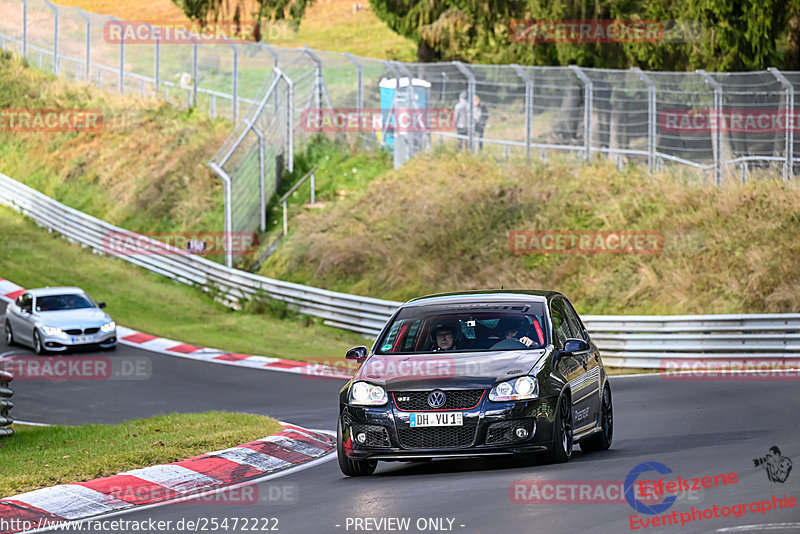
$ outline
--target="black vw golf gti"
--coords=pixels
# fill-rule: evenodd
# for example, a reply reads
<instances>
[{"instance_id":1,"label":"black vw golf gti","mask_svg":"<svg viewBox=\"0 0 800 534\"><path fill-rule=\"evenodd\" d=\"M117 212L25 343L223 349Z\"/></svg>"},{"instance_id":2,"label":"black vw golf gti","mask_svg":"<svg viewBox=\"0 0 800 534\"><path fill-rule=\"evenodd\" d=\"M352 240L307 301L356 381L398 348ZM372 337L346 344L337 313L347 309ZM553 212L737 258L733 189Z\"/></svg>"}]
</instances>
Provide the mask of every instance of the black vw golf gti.
<instances>
[{"instance_id":1,"label":"black vw golf gti","mask_svg":"<svg viewBox=\"0 0 800 534\"><path fill-rule=\"evenodd\" d=\"M569 461L575 442L585 451L608 449L612 441L613 427L611 389L598 351L570 302L560 293L548 291L512 291L507 290L441 294L414 299L399 308L384 327L371 351L359 346L348 351L347 358L361 363L360 368L340 393L340 410L337 428L339 466L346 476L372 475L379 461L410 461L437 458L461 458L489 455L543 453L552 463Z\"/></svg>"}]
</instances>

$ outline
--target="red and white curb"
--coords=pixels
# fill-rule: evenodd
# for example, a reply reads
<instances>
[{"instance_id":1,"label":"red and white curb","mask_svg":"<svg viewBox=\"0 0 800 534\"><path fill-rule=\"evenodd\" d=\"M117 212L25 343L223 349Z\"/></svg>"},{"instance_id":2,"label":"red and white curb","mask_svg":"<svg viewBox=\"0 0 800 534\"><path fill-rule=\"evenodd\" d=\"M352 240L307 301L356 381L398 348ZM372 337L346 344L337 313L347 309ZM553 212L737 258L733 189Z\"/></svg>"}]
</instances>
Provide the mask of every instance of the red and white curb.
<instances>
[{"instance_id":1,"label":"red and white curb","mask_svg":"<svg viewBox=\"0 0 800 534\"><path fill-rule=\"evenodd\" d=\"M206 454L178 462L132 470L112 476L84 482L60 485L33 491L0 500L0 522L13 527L0 532L9 533L48 527L58 522L78 520L140 506L188 500L188 504L210 490L220 491L313 461L331 452L335 446L331 435L283 423L283 428L277 434L235 447ZM16 530L12 525L26 525Z\"/></svg>"},{"instance_id":2,"label":"red and white curb","mask_svg":"<svg viewBox=\"0 0 800 534\"><path fill-rule=\"evenodd\" d=\"M166 338L156 337L119 325L117 325L118 343L162 354L215 363L300 374L316 378L327 378L350 379L355 370L348 375L343 369L330 365L296 361L270 357L232 353L222 350L197 346ZM7 280L0 278L0 299L10 302L14 301L25 289Z\"/></svg>"}]
</instances>

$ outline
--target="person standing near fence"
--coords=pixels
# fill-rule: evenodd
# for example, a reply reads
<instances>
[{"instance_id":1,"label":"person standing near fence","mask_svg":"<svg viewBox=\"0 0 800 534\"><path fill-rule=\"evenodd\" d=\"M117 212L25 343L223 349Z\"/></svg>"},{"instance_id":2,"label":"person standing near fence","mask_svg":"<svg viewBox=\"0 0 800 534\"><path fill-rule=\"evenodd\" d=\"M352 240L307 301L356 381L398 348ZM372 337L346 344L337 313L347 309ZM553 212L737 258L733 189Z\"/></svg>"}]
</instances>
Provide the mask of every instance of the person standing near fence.
<instances>
[{"instance_id":1,"label":"person standing near fence","mask_svg":"<svg viewBox=\"0 0 800 534\"><path fill-rule=\"evenodd\" d=\"M473 110L473 118L475 125L475 130L477 138L478 138L479 150L482 150L483 146L483 137L487 121L489 117L487 107L481 101L478 95L474 95Z\"/></svg>"},{"instance_id":2,"label":"person standing near fence","mask_svg":"<svg viewBox=\"0 0 800 534\"><path fill-rule=\"evenodd\" d=\"M469 107L467 100L467 95L466 91L462 91L459 96L459 100L454 109L454 123L458 135L457 148L458 152L462 149L462 145L466 145L468 133Z\"/></svg>"}]
</instances>

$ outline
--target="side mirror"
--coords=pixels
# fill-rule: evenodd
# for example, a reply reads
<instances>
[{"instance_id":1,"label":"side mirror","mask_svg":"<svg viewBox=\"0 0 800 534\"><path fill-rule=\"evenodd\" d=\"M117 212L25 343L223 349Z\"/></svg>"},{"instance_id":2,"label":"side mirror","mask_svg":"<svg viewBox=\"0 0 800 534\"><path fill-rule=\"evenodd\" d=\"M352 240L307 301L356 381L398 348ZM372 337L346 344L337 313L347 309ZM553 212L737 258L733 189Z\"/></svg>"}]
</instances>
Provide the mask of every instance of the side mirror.
<instances>
[{"instance_id":1,"label":"side mirror","mask_svg":"<svg viewBox=\"0 0 800 534\"><path fill-rule=\"evenodd\" d=\"M564 352L573 353L579 352L583 352L589 350L589 345L585 340L572 338L566 340L564 346Z\"/></svg>"},{"instance_id":2,"label":"side mirror","mask_svg":"<svg viewBox=\"0 0 800 534\"><path fill-rule=\"evenodd\" d=\"M99 302L98 304L98 308L102 309L106 308L106 303L104 302Z\"/></svg>"},{"instance_id":3,"label":"side mirror","mask_svg":"<svg viewBox=\"0 0 800 534\"><path fill-rule=\"evenodd\" d=\"M359 346L349 349L345 356L347 360L354 360L359 363L361 363L366 360L368 352L367 347L363 346Z\"/></svg>"}]
</instances>

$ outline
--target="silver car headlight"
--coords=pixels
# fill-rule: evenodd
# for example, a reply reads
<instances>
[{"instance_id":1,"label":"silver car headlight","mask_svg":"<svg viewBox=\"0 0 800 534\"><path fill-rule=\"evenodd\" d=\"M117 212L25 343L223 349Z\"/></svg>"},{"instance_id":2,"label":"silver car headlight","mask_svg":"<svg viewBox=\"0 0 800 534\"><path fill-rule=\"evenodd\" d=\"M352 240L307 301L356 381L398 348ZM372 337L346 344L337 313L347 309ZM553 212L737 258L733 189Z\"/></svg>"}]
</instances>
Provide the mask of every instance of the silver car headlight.
<instances>
[{"instance_id":1,"label":"silver car headlight","mask_svg":"<svg viewBox=\"0 0 800 534\"><path fill-rule=\"evenodd\" d=\"M357 405L372 405L376 406L385 404L389 401L384 388L364 382L355 382L350 389L350 404Z\"/></svg>"},{"instance_id":2,"label":"silver car headlight","mask_svg":"<svg viewBox=\"0 0 800 534\"><path fill-rule=\"evenodd\" d=\"M64 337L64 332L59 327L42 326L42 330L44 331L47 336L51 336Z\"/></svg>"},{"instance_id":3,"label":"silver car headlight","mask_svg":"<svg viewBox=\"0 0 800 534\"><path fill-rule=\"evenodd\" d=\"M538 383L535 378L528 376L524 376L518 378L500 383L493 387L489 394L489 400L497 402L525 400L538 398Z\"/></svg>"},{"instance_id":4,"label":"silver car headlight","mask_svg":"<svg viewBox=\"0 0 800 534\"><path fill-rule=\"evenodd\" d=\"M116 325L114 321L112 321L105 324L100 327L100 330L105 333L113 331L115 329Z\"/></svg>"}]
</instances>

